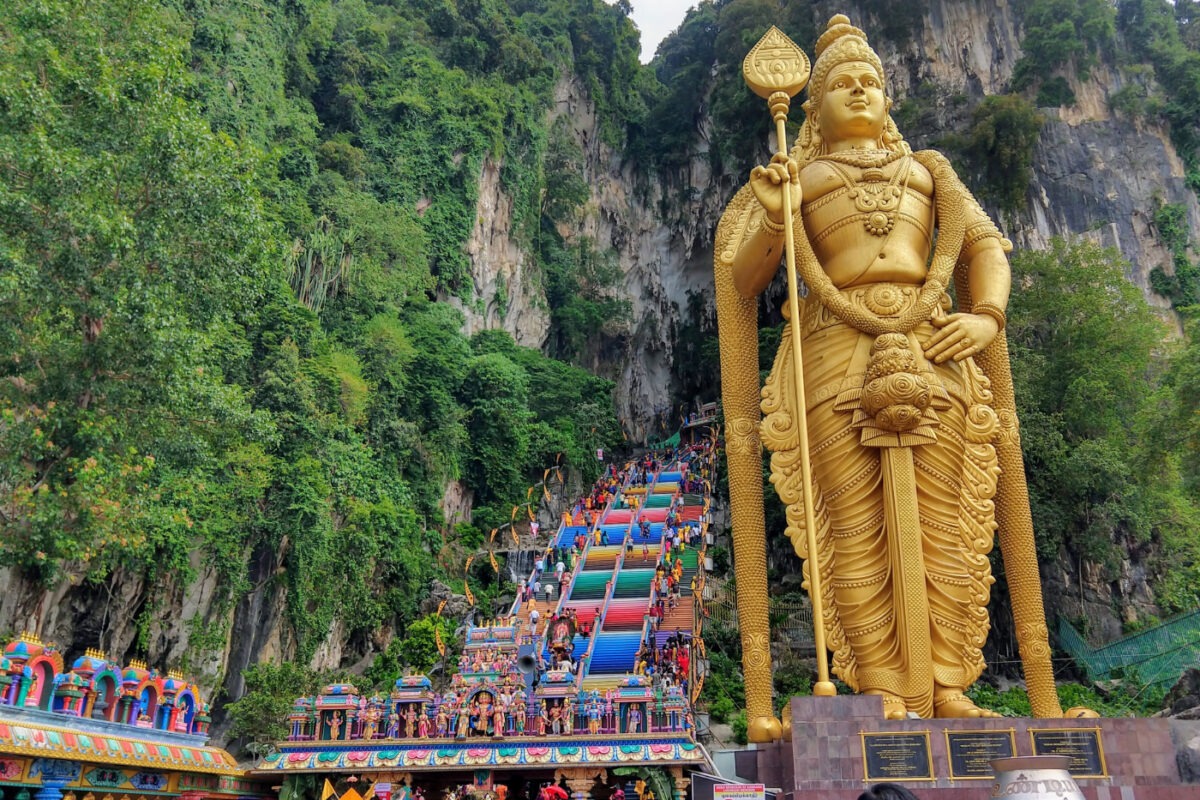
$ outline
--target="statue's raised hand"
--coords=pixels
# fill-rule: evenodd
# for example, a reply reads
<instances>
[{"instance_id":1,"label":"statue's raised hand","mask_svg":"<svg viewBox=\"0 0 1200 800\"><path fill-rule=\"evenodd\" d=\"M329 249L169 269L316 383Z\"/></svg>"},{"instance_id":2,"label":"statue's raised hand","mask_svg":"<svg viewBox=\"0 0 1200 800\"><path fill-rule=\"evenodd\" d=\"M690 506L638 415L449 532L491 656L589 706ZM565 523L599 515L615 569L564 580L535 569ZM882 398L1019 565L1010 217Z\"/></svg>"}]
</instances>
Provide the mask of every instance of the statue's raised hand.
<instances>
[{"instance_id":1,"label":"statue's raised hand","mask_svg":"<svg viewBox=\"0 0 1200 800\"><path fill-rule=\"evenodd\" d=\"M783 186L786 181L791 183L790 196L793 214L801 203L801 192L799 180L800 169L798 163L782 153L777 153L772 159L771 163L765 166L757 166L750 172L750 185L756 197L772 221L776 223L783 223Z\"/></svg>"},{"instance_id":2,"label":"statue's raised hand","mask_svg":"<svg viewBox=\"0 0 1200 800\"><path fill-rule=\"evenodd\" d=\"M999 331L998 322L991 316L966 313L956 313L948 316L935 318L930 321L937 329L925 346L925 356L939 364L951 359L959 361L978 354L990 344Z\"/></svg>"}]
</instances>

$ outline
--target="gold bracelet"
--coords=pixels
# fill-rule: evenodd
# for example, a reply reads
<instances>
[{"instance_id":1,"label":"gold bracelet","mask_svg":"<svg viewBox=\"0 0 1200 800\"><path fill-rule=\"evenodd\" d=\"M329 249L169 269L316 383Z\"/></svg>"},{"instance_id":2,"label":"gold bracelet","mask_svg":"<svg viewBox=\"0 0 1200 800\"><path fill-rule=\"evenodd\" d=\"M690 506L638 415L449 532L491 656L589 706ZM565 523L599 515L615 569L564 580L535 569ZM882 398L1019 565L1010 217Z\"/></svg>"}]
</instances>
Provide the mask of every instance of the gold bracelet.
<instances>
[{"instance_id":1,"label":"gold bracelet","mask_svg":"<svg viewBox=\"0 0 1200 800\"><path fill-rule=\"evenodd\" d=\"M998 332L1003 331L1006 325L1006 315L1004 309L997 304L987 301L981 301L973 304L972 313L978 315L982 315L990 317L995 320L998 326Z\"/></svg>"},{"instance_id":2,"label":"gold bracelet","mask_svg":"<svg viewBox=\"0 0 1200 800\"><path fill-rule=\"evenodd\" d=\"M785 232L785 227L784 223L776 223L764 212L761 223L763 230L775 236L782 236Z\"/></svg>"}]
</instances>

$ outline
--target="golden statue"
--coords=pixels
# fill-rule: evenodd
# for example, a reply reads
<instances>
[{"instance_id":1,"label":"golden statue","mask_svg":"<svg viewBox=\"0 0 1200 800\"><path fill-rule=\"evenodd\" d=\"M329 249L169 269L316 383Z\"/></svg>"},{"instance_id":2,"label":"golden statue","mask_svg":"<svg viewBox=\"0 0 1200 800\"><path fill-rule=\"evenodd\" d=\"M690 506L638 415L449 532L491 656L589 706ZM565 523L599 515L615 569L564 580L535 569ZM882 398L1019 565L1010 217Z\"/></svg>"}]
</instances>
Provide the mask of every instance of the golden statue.
<instances>
[{"instance_id":1,"label":"golden statue","mask_svg":"<svg viewBox=\"0 0 1200 800\"><path fill-rule=\"evenodd\" d=\"M981 652L989 627L986 608L993 579L988 556L998 524L1031 702L1037 717L1062 716L1054 686L1003 326L1011 279L1006 254L1011 248L940 153L910 151L890 116L882 64L861 30L837 14L816 45L806 117L790 156L779 152L769 165L756 167L724 213L715 238L715 268L739 614L742 634L750 739L767 742L780 734L772 708L761 484L761 443L771 451L771 480L787 508L787 533L801 557L817 623L818 694L831 694L824 652L833 653L833 671L856 692L880 695L887 718L993 716L963 694L985 667ZM771 105L781 149L788 104L808 79L808 60L774 27L745 59L747 82ZM772 281L786 252L790 282L784 336L759 403L756 296ZM797 301L794 272L798 269L809 291L802 304ZM946 290L954 279L959 311L954 312Z\"/></svg>"}]
</instances>

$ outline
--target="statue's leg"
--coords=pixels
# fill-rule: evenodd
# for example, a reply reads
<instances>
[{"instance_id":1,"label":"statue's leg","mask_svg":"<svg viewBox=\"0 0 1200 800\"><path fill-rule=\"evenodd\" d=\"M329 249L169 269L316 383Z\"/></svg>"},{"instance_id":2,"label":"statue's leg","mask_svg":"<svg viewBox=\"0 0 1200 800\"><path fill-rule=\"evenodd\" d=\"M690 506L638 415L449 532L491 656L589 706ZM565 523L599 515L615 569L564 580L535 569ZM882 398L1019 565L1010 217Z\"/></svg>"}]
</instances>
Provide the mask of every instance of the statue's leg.
<instances>
[{"instance_id":1,"label":"statue's leg","mask_svg":"<svg viewBox=\"0 0 1200 800\"><path fill-rule=\"evenodd\" d=\"M939 411L938 443L914 449L930 614L931 656L934 667L933 715L940 717L967 717L992 716L991 712L980 709L962 693L977 679L984 666L980 650L989 625L986 610L991 568L986 553L991 544L973 540L971 530L964 523L964 515L977 519L984 508L970 502L974 489L970 485L972 466L965 451L963 403L954 397L950 408Z\"/></svg>"},{"instance_id":2,"label":"statue's leg","mask_svg":"<svg viewBox=\"0 0 1200 800\"><path fill-rule=\"evenodd\" d=\"M854 674L859 692L883 695L887 716L902 719L908 710L906 703L912 687L906 686L906 674L899 639L904 621L897 618L881 495L883 481L878 449L860 447L858 431L850 428L849 414L834 412L830 402L809 410L810 435L813 442L813 470L829 519L829 529L834 555L832 585L838 613L855 661Z\"/></svg>"}]
</instances>

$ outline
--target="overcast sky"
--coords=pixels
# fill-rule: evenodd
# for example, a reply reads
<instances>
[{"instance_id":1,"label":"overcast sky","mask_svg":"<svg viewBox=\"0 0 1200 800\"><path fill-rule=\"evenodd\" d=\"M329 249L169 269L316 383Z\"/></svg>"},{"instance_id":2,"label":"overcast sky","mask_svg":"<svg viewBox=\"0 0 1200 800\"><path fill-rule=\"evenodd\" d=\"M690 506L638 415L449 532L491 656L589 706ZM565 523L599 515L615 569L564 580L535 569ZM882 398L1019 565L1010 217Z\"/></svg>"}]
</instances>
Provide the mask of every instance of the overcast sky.
<instances>
[{"instance_id":1,"label":"overcast sky","mask_svg":"<svg viewBox=\"0 0 1200 800\"><path fill-rule=\"evenodd\" d=\"M642 48L641 60L644 64L651 59L660 41L677 28L683 20L688 9L696 5L699 0L632 0L631 4L633 8L632 18L640 31Z\"/></svg>"}]
</instances>

